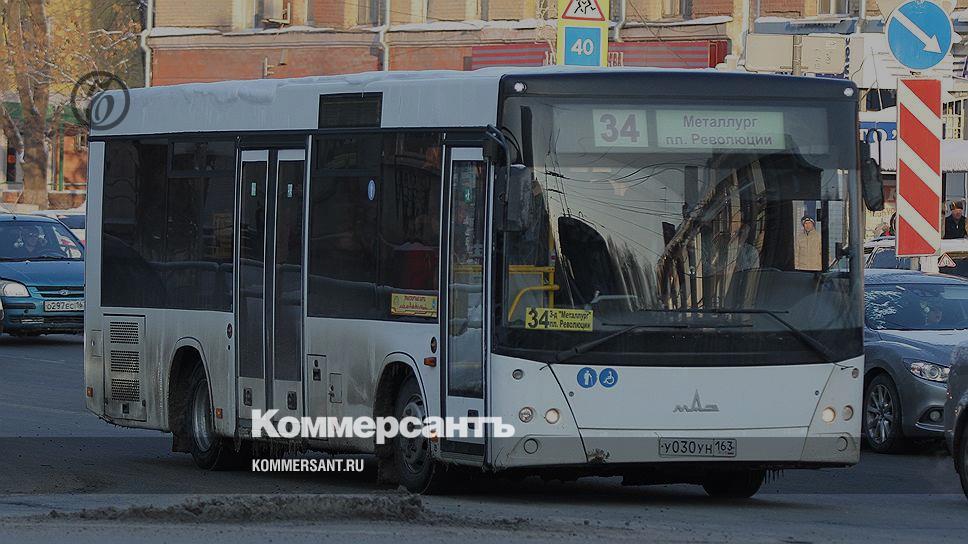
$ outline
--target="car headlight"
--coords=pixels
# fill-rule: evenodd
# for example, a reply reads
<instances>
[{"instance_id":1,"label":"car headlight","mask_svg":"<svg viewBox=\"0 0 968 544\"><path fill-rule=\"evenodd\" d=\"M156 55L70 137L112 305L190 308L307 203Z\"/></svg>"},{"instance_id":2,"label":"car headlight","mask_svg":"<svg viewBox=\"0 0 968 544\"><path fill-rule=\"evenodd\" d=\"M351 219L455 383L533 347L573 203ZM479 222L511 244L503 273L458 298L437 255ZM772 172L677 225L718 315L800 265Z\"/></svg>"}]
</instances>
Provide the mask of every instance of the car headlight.
<instances>
[{"instance_id":1,"label":"car headlight","mask_svg":"<svg viewBox=\"0 0 968 544\"><path fill-rule=\"evenodd\" d=\"M26 286L20 283L6 280L0 280L0 295L8 297L29 297L30 295Z\"/></svg>"},{"instance_id":2,"label":"car headlight","mask_svg":"<svg viewBox=\"0 0 968 544\"><path fill-rule=\"evenodd\" d=\"M908 366L911 373L920 378L930 381L942 383L947 383L949 372L949 368L944 366L928 362L916 361L907 361Z\"/></svg>"}]
</instances>

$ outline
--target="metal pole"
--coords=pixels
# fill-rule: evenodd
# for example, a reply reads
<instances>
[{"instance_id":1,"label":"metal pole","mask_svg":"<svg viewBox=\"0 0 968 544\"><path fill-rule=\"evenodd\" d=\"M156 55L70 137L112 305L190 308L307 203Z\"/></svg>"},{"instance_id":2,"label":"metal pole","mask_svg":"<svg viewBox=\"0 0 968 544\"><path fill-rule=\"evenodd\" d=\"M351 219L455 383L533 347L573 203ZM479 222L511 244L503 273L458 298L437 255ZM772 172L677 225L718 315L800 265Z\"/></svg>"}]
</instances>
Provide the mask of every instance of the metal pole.
<instances>
[{"instance_id":1,"label":"metal pole","mask_svg":"<svg viewBox=\"0 0 968 544\"><path fill-rule=\"evenodd\" d=\"M802 36L797 35L793 37L793 50L792 69L792 73L794 76L798 76L802 75Z\"/></svg>"},{"instance_id":2,"label":"metal pole","mask_svg":"<svg viewBox=\"0 0 968 544\"><path fill-rule=\"evenodd\" d=\"M145 27L141 34L141 48L144 54L144 59L145 63L144 70L144 87L150 87L152 82L152 53L151 49L148 45L147 40L150 33L154 26L154 0L148 0L146 7L146 12Z\"/></svg>"}]
</instances>

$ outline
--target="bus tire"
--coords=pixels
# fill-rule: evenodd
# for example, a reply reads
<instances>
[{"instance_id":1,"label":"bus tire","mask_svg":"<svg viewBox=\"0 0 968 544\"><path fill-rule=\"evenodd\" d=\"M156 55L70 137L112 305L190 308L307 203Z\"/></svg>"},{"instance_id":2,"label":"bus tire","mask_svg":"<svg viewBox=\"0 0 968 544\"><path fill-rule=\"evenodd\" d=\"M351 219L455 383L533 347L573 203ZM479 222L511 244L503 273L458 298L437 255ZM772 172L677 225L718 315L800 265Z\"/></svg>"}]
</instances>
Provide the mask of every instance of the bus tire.
<instances>
[{"instance_id":1,"label":"bus tire","mask_svg":"<svg viewBox=\"0 0 968 544\"><path fill-rule=\"evenodd\" d=\"M765 470L733 470L731 471L717 471L707 474L702 484L703 488L710 497L717 498L742 499L750 498L758 492L764 480Z\"/></svg>"},{"instance_id":2,"label":"bus tire","mask_svg":"<svg viewBox=\"0 0 968 544\"><path fill-rule=\"evenodd\" d=\"M441 465L432 456L430 439L421 435L415 438L406 438L399 434L394 438L393 451L393 458L399 484L414 493L426 493L438 490L444 475ZM412 374L400 386L394 408L394 416L400 420L406 417L415 417L423 422L427 415L425 403L416 378Z\"/></svg>"},{"instance_id":3,"label":"bus tire","mask_svg":"<svg viewBox=\"0 0 968 544\"><path fill-rule=\"evenodd\" d=\"M195 367L189 382L188 412L185 418L185 434L189 439L189 447L192 458L197 466L205 470L225 470L242 468L247 458L246 453L250 444L244 443L241 451L236 451L232 440L220 437L215 433L213 423L213 409L206 375L203 366L199 364Z\"/></svg>"}]
</instances>

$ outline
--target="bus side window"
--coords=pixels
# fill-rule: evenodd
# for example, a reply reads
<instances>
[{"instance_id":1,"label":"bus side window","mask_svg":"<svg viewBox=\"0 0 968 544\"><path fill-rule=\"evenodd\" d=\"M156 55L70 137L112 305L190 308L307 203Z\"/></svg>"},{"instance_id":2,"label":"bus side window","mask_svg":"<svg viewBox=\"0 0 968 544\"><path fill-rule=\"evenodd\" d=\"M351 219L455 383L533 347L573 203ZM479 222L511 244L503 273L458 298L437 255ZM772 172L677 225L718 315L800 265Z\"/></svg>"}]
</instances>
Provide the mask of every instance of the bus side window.
<instances>
[{"instance_id":1,"label":"bus side window","mask_svg":"<svg viewBox=\"0 0 968 544\"><path fill-rule=\"evenodd\" d=\"M402 133L385 135L381 176L382 184L376 191L379 204L379 302L383 316L395 319L418 318L435 319L439 286L440 222L442 160L441 135L437 133Z\"/></svg>"},{"instance_id":2,"label":"bus side window","mask_svg":"<svg viewBox=\"0 0 968 544\"><path fill-rule=\"evenodd\" d=\"M316 138L310 194L310 215L308 308L310 316L372 319L435 319L439 286L439 253L441 182L441 133L400 133L326 137Z\"/></svg>"}]
</instances>

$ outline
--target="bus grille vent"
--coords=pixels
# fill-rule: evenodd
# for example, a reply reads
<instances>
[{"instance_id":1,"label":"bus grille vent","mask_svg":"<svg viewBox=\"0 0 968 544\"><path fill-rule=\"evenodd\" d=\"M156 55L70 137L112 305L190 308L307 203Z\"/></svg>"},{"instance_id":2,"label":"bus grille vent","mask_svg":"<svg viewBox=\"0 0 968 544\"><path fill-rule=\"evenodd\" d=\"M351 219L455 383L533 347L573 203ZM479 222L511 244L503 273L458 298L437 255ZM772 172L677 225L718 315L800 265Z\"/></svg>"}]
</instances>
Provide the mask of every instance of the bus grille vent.
<instances>
[{"instance_id":1,"label":"bus grille vent","mask_svg":"<svg viewBox=\"0 0 968 544\"><path fill-rule=\"evenodd\" d=\"M151 407L147 403L150 399L146 382L151 371L150 359L146 355L146 321L144 316L111 315L107 316L104 328L107 332L104 344L104 352L107 360L104 365L105 375L105 387L107 391L104 414L111 418L140 421L146 421L148 411Z\"/></svg>"},{"instance_id":2,"label":"bus grille vent","mask_svg":"<svg viewBox=\"0 0 968 544\"><path fill-rule=\"evenodd\" d=\"M140 354L136 351L110 350L110 364L112 372L138 373L140 369Z\"/></svg>"},{"instance_id":3,"label":"bus grille vent","mask_svg":"<svg viewBox=\"0 0 968 544\"><path fill-rule=\"evenodd\" d=\"M139 324L134 322L111 321L109 331L110 342L117 344L139 344L140 337Z\"/></svg>"},{"instance_id":4,"label":"bus grille vent","mask_svg":"<svg viewBox=\"0 0 968 544\"><path fill-rule=\"evenodd\" d=\"M111 396L113 400L125 402L138 402L140 399L140 386L138 380L116 378L111 380Z\"/></svg>"}]
</instances>

